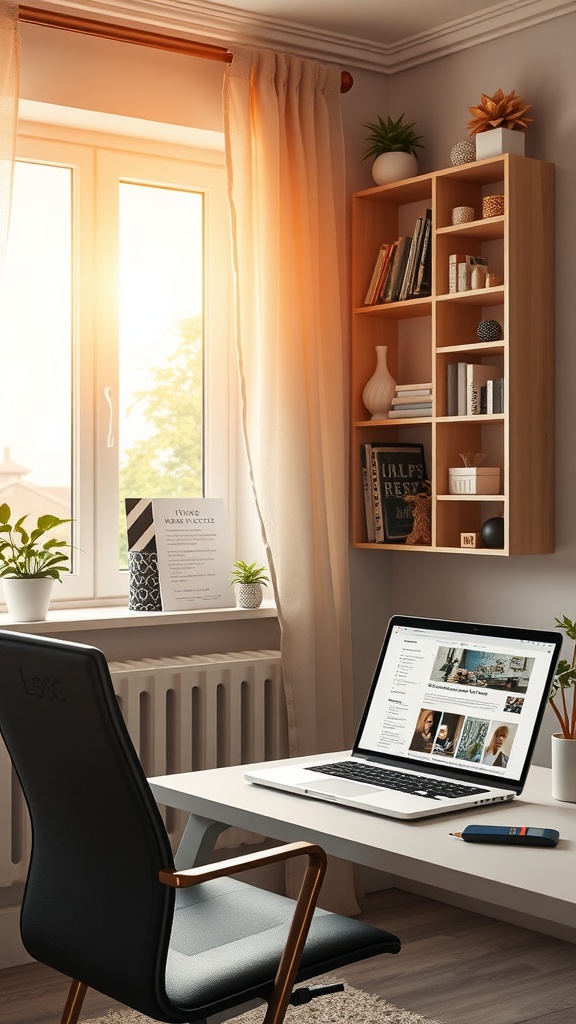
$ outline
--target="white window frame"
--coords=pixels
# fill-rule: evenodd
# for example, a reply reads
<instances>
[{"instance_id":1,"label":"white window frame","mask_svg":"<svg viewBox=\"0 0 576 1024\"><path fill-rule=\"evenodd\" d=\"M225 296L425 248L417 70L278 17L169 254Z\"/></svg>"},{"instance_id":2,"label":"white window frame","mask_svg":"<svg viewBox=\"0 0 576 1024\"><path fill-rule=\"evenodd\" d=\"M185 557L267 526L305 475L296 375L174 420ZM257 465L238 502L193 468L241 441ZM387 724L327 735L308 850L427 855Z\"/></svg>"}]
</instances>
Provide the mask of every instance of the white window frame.
<instances>
[{"instance_id":1,"label":"white window frame","mask_svg":"<svg viewBox=\"0 0 576 1024\"><path fill-rule=\"evenodd\" d=\"M72 167L80 175L81 187L74 190L74 290L73 330L74 338L73 378L75 386L73 456L75 539L80 570L55 587L52 605L116 604L128 595L128 573L117 569L118 449L109 447L109 408L104 396L104 386L112 389L114 413L112 432L117 438L118 363L114 356L117 350L117 298L112 287L111 307L104 321L104 304L96 300L92 282L96 279L100 295L105 287L110 301L109 281L117 280L108 256L102 258L100 224L114 212L118 191L113 179L145 181L191 188L203 192L205 213L204 400L204 492L207 497L223 497L227 513L233 558L238 547L237 522L239 514L241 531L253 535L252 510L246 509L247 483L240 481L240 506L236 497L239 484L238 463L243 461L238 446L238 390L232 319L231 259L224 154L218 151L43 124L20 124L16 157ZM95 216L95 195L100 199Z\"/></svg>"}]
</instances>

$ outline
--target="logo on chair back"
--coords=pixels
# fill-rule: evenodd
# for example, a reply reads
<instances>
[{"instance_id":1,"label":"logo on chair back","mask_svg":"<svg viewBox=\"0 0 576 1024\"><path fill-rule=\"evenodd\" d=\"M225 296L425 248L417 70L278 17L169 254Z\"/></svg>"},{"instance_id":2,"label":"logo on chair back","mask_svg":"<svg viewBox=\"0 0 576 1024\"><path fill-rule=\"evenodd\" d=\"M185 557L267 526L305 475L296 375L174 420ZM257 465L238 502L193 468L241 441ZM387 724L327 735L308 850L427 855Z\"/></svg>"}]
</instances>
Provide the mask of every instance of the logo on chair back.
<instances>
[{"instance_id":1,"label":"logo on chair back","mask_svg":"<svg viewBox=\"0 0 576 1024\"><path fill-rule=\"evenodd\" d=\"M65 701L62 683L56 679L45 677L34 676L27 678L20 667L20 673L25 692L29 695L52 701L55 700L61 702Z\"/></svg>"}]
</instances>

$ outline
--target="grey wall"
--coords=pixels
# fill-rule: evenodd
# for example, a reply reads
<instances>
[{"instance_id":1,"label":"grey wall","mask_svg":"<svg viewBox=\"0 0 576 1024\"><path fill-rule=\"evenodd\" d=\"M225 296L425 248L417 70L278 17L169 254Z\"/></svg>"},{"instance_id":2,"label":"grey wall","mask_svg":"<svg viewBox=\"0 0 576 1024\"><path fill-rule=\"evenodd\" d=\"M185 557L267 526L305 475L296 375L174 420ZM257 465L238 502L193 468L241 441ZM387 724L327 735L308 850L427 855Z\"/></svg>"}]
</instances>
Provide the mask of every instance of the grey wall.
<instances>
[{"instance_id":1,"label":"grey wall","mask_svg":"<svg viewBox=\"0 0 576 1024\"><path fill-rule=\"evenodd\" d=\"M514 90L534 105L529 115L535 118L526 135L526 155L555 163L556 167L556 553L549 556L507 558L468 558L458 555L426 554L416 557L375 553L355 564L352 580L356 636L363 613L374 622L376 598L380 595L381 606L403 613L466 618L474 620L553 628L556 616L576 617L576 484L574 470L574 382L576 378L574 244L576 233L576 205L573 198L576 179L576 104L574 84L574 40L576 36L576 14L571 14L392 76L390 80L390 113L395 117L404 111L408 120L416 120L426 143L418 164L422 172L450 166L450 151L455 142L467 137L468 106L478 102L482 92L492 94L500 87L507 92ZM536 753L535 762L549 765L550 734L555 730L555 720L548 709ZM368 650L359 643L356 648L357 689L363 689L369 677Z\"/></svg>"}]
</instances>

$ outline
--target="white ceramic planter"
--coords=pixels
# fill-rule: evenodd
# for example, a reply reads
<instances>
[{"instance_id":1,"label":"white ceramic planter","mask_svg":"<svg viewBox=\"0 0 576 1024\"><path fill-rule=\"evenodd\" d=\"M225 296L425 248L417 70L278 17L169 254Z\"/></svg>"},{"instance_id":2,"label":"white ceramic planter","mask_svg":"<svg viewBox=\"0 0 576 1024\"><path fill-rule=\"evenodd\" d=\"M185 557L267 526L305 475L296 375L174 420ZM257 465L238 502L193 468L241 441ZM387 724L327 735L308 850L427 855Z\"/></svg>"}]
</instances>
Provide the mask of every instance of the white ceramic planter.
<instances>
[{"instance_id":1,"label":"white ceramic planter","mask_svg":"<svg viewBox=\"0 0 576 1024\"><path fill-rule=\"evenodd\" d=\"M257 608L261 605L263 597L262 585L259 583L235 583L236 601L238 607L252 609Z\"/></svg>"},{"instance_id":2,"label":"white ceramic planter","mask_svg":"<svg viewBox=\"0 0 576 1024\"><path fill-rule=\"evenodd\" d=\"M474 136L476 143L476 160L481 160L508 153L521 156L525 155L525 132L504 128L497 128L478 133Z\"/></svg>"},{"instance_id":3,"label":"white ceramic planter","mask_svg":"<svg viewBox=\"0 0 576 1024\"><path fill-rule=\"evenodd\" d=\"M384 185L407 178L413 177L418 174L418 167L417 160L414 154L400 151L392 151L383 153L376 157L372 166L372 177L377 185Z\"/></svg>"},{"instance_id":4,"label":"white ceramic planter","mask_svg":"<svg viewBox=\"0 0 576 1024\"><path fill-rule=\"evenodd\" d=\"M46 619L54 581L50 578L31 579L27 578L2 578L4 594L10 617L14 622L23 622L42 621Z\"/></svg>"},{"instance_id":5,"label":"white ceramic planter","mask_svg":"<svg viewBox=\"0 0 576 1024\"><path fill-rule=\"evenodd\" d=\"M566 739L560 734L553 734L551 738L552 794L553 798L562 801L576 803L576 739Z\"/></svg>"}]
</instances>

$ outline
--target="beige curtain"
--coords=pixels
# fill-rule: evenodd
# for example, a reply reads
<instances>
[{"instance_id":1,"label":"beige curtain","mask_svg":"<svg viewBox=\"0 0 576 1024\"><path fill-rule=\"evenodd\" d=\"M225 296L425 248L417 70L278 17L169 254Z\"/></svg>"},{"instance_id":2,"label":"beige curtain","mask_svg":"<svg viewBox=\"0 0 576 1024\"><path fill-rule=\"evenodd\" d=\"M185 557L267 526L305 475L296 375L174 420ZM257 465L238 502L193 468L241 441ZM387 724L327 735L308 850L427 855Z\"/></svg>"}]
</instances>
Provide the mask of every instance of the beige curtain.
<instances>
[{"instance_id":1,"label":"beige curtain","mask_svg":"<svg viewBox=\"0 0 576 1024\"><path fill-rule=\"evenodd\" d=\"M243 422L254 491L278 604L292 755L343 748L350 741L351 683L347 557L347 441L343 333L344 285L344 156L340 112L340 69L269 51L235 51L224 81L224 114L235 269L237 341L243 396Z\"/></svg>"},{"instance_id":2,"label":"beige curtain","mask_svg":"<svg viewBox=\"0 0 576 1024\"><path fill-rule=\"evenodd\" d=\"M0 274L3 267L9 225L17 124L20 68L20 49L18 25L18 5L10 0L0 0Z\"/></svg>"},{"instance_id":3,"label":"beige curtain","mask_svg":"<svg viewBox=\"0 0 576 1024\"><path fill-rule=\"evenodd\" d=\"M235 271L237 343L243 403L243 426L252 480L278 608L292 755L341 749L351 744L352 712L348 568L347 415L344 331L346 300L344 264L345 183L339 69L292 56L257 50L235 50L224 80L224 120ZM350 869L337 864L323 891L324 905L355 913Z\"/></svg>"}]
</instances>

